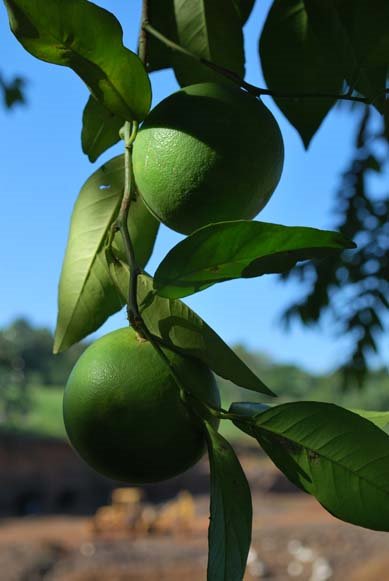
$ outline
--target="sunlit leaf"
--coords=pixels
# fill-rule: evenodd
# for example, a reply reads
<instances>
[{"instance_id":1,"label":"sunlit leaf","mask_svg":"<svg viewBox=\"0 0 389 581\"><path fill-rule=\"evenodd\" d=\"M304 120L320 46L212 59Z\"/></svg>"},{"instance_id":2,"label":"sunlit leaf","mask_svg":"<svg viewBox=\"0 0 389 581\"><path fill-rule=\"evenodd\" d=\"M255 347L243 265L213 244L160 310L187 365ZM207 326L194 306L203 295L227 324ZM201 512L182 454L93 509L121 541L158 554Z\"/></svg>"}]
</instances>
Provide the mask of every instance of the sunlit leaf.
<instances>
[{"instance_id":1,"label":"sunlit leaf","mask_svg":"<svg viewBox=\"0 0 389 581\"><path fill-rule=\"evenodd\" d=\"M319 39L309 21L303 0L275 0L269 13L261 35L260 46L260 53L264 76L270 90L292 96L288 98L274 98L277 104L288 119L300 134L306 148L325 117L336 101L335 98L293 98L294 94L299 95L309 93L340 95L344 76L333 55Z\"/></svg>"},{"instance_id":2,"label":"sunlit leaf","mask_svg":"<svg viewBox=\"0 0 389 581\"><path fill-rule=\"evenodd\" d=\"M116 116L108 110L91 95L86 105L83 114L83 124L81 138L83 151L88 157L91 162L94 162L101 154L120 140L119 131L124 123L124 119Z\"/></svg>"},{"instance_id":3,"label":"sunlit leaf","mask_svg":"<svg viewBox=\"0 0 389 581\"><path fill-rule=\"evenodd\" d=\"M356 409L351 409L350 411L361 416L375 424L375 425L386 432L389 428L389 412L381 411L376 411Z\"/></svg>"},{"instance_id":4,"label":"sunlit leaf","mask_svg":"<svg viewBox=\"0 0 389 581\"><path fill-rule=\"evenodd\" d=\"M252 506L250 489L238 459L229 443L207 423L207 437L211 475L211 511L209 531L209 555L207 577L208 581L239 581L243 579L251 540L252 518Z\"/></svg>"},{"instance_id":5,"label":"sunlit leaf","mask_svg":"<svg viewBox=\"0 0 389 581\"><path fill-rule=\"evenodd\" d=\"M68 242L59 285L58 316L54 347L54 352L61 352L94 331L112 314L122 307L122 299L112 281L106 259L104 248L111 225L117 216L123 192L124 176L124 165L123 156L119 156L104 165L89 178L80 191L73 212ZM145 265L151 253L158 227L158 223L145 207L140 197L130 203L129 228L139 264ZM122 252L119 234L113 243L119 256Z\"/></svg>"},{"instance_id":6,"label":"sunlit leaf","mask_svg":"<svg viewBox=\"0 0 389 581\"><path fill-rule=\"evenodd\" d=\"M191 52L213 62L234 72L242 78L244 75L244 53L241 17L237 11L233 0L174 0L175 18L178 43ZM191 58L174 52L173 59L174 69L178 82L183 86L205 81L223 82L223 76L198 63Z\"/></svg>"},{"instance_id":7,"label":"sunlit leaf","mask_svg":"<svg viewBox=\"0 0 389 581\"><path fill-rule=\"evenodd\" d=\"M167 255L159 266L155 274L155 287L161 296L173 298L183 297L202 290L215 283L237 278L249 278L271 273L281 273L293 267L298 261L323 257L355 246L339 233L304 227L290 227L260 222L242 220L231 222L222 222L201 228L176 245Z\"/></svg>"},{"instance_id":8,"label":"sunlit leaf","mask_svg":"<svg viewBox=\"0 0 389 581\"><path fill-rule=\"evenodd\" d=\"M165 0L163 3L159 0L150 0L149 4L148 19L151 25L166 37L174 42L180 44L180 40L178 37L174 0ZM171 67L177 62L184 66L185 60L179 60L172 50L149 33L148 38L147 52L148 60L148 70L153 71ZM246 22L253 8L255 0L232 0L242 25ZM220 82L222 80L220 76L214 77L213 74L200 68L201 80L205 74L208 80L209 76ZM231 17L226 18L221 14L219 14L220 26L224 25L231 26ZM214 52L206 51L200 56L216 56L215 47ZM240 63L240 56L237 60L233 52L230 48L232 57ZM240 64L237 72L243 75L243 70ZM234 29L235 34L240 35L237 27L235 24ZM177 4L180 19L181 4ZM194 65L187 61L187 69ZM180 65L177 63L177 70L180 70ZM206 3L203 10L207 9ZM227 55L222 57L227 58ZM226 3L228 9L228 3Z\"/></svg>"},{"instance_id":9,"label":"sunlit leaf","mask_svg":"<svg viewBox=\"0 0 389 581\"><path fill-rule=\"evenodd\" d=\"M96 99L110 111L126 120L142 120L150 109L151 91L148 76L138 56L123 46L122 38L123 34L120 24L111 13L86 0L5 0L12 31L25 49L39 59L52 63L69 67L77 73L86 84Z\"/></svg>"},{"instance_id":10,"label":"sunlit leaf","mask_svg":"<svg viewBox=\"0 0 389 581\"><path fill-rule=\"evenodd\" d=\"M241 421L233 420L236 425L256 438L268 455L293 483L314 496L333 515L348 522L371 529L389 531L389 436L370 421L337 405L318 402L298 402L279 405L256 415L247 423L247 416L243 415Z\"/></svg>"},{"instance_id":11,"label":"sunlit leaf","mask_svg":"<svg viewBox=\"0 0 389 581\"><path fill-rule=\"evenodd\" d=\"M270 395L274 395L266 386L250 369L207 324L193 311L181 301L162 298L157 295L153 288L153 279L146 275L140 275L138 279L138 302L142 317L150 333L165 344L176 349L201 360L218 375L240 386L253 391ZM126 264L116 262L111 264L111 275L118 289L121 293L124 301L128 295L128 269Z\"/></svg>"}]
</instances>

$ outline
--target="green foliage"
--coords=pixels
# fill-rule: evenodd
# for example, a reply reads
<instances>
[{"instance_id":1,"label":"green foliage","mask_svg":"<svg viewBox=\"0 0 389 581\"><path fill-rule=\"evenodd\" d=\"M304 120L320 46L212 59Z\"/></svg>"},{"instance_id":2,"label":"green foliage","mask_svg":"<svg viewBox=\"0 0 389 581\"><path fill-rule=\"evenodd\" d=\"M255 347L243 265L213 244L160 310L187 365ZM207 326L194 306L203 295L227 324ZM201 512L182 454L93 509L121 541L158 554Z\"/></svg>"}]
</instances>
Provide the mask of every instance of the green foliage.
<instances>
[{"instance_id":1,"label":"green foliage","mask_svg":"<svg viewBox=\"0 0 389 581\"><path fill-rule=\"evenodd\" d=\"M221 4L220 0L203 2L197 0L192 4L178 0L166 0L162 3L158 0L149 0L149 22L160 32L169 39L184 46L193 53L226 67L243 76L244 70L243 37L240 28L247 21L254 6L255 0L230 0ZM207 80L214 80L221 82L224 78L201 65L195 65L193 70L193 62L188 57L178 56L162 42L151 35L148 40L148 70L152 72L160 69L173 67L181 86L195 82ZM225 43L227 37L231 43ZM212 33L216 31L216 36ZM181 40L179 35L181 31Z\"/></svg>"},{"instance_id":2,"label":"green foliage","mask_svg":"<svg viewBox=\"0 0 389 581\"><path fill-rule=\"evenodd\" d=\"M288 272L298 262L330 256L332 261L299 264L295 272L314 277L313 287L304 302L290 307L287 318L297 315L305 322L318 321L332 294L346 284L355 291L351 304L340 319L347 331L359 333L351 359L357 380L366 376L367 351L377 349L375 334L385 331L383 310L388 308L387 198L373 199L366 191L366 175L385 168L386 161L369 144L369 112L361 120L356 142L358 154L342 183L340 233L246 221L212 224L200 229L178 244L161 263L154 280L142 271L152 250L159 225L137 191L132 174L132 148L139 124L148 114L151 97L148 71L171 67L181 85L203 81L234 82L257 96L271 94L307 145L338 98L373 104L386 118L374 140L388 144L389 109L386 97L389 60L389 9L386 0L369 4L364 0L274 0L260 40L260 58L269 90L244 83L243 25L253 8L254 0L150 0L148 33L140 35L140 58L123 46L121 25L112 14L85 0L5 0L12 30L23 46L37 58L74 69L92 92L83 115L82 145L91 162L115 143L124 121L125 159L116 157L93 174L83 187L75 204L59 290L59 311L54 350L62 351L99 327L110 315L127 303L128 318L135 329L134 341L151 341L153 354L163 355L162 345L199 359L223 378L223 400L231 396L233 387L224 379L255 392L252 402L235 401L228 412L206 401L201 395L193 402L164 358L185 402L202 418L208 443L211 472L211 519L209 531L208 581L242 581L251 539L251 500L248 484L232 448L203 418L231 419L240 430L256 440L290 480L315 497L328 511L347 522L389 532L389 453L387 397L383 395L377 400L384 411L367 411L347 394L336 394L333 378L312 377L289 365L272 372L269 363L239 349L242 359L197 315L177 299L225 280ZM20 321L0 336L0 380L9 386L2 411L15 405L26 415L28 373L50 374L47 355L47 330L34 335L27 323ZM269 407L267 398L274 395L255 372L279 386L283 402L289 398L301 400L309 390L310 399L344 400L354 412L327 402L297 401ZM373 376L373 395L388 378L378 371ZM10 102L21 99L21 85L15 85ZM354 246L347 239L356 239L360 246L356 253L341 253ZM248 155L235 144L234 155ZM347 93L337 94L345 86Z\"/></svg>"},{"instance_id":3,"label":"green foliage","mask_svg":"<svg viewBox=\"0 0 389 581\"><path fill-rule=\"evenodd\" d=\"M241 77L244 77L244 60L243 37L241 25L241 19L233 0L193 0L189 2L185 0L174 0L175 20L178 44L197 55L233 71ZM181 54L174 54L172 58L173 68L179 84L183 86L206 81L223 82L221 75L200 64L194 63L191 58Z\"/></svg>"},{"instance_id":4,"label":"green foliage","mask_svg":"<svg viewBox=\"0 0 389 581\"><path fill-rule=\"evenodd\" d=\"M54 357L51 352L53 337L49 330L37 328L23 320L18 320L0 332L0 378L2 407L12 397L18 408L13 407L12 414L3 414L2 426L8 429L25 430L40 434L55 436L63 435L62 406L63 389L72 368L85 348L82 342ZM295 400L309 400L334 402L366 417L384 429L387 423L388 411L365 411L389 409L389 378L385 370L371 372L366 379L366 386L364 390L353 390L345 393L336 389L337 377L333 375L312 375L295 366L278 364L257 353L238 345L233 350L254 372L259 374L279 395L278 401L282 403ZM233 404L234 411L244 414L244 410L255 409L259 412L270 406L262 403L263 395L236 389L234 384L219 377L218 384L223 400L222 404L225 409L240 396L242 401ZM4 359L4 354L12 351L14 364L21 360L17 353L24 357L25 349L35 353L34 342L41 343L43 334L45 338L45 347L40 358L36 359L35 355L29 360L35 364L25 367L25 381L23 389L19 390L10 361ZM220 428L223 434L228 434L228 438L238 438L245 435L229 422L222 422ZM245 403L247 396L259 400L258 403ZM14 339L11 345L10 336L15 337L15 329L17 329L16 350Z\"/></svg>"},{"instance_id":5,"label":"green foliage","mask_svg":"<svg viewBox=\"0 0 389 581\"><path fill-rule=\"evenodd\" d=\"M339 258L307 263L298 266L288 275L310 285L300 299L289 306L283 316L286 325L296 318L307 324L317 323L327 311L332 313L338 332L354 338L352 349L346 354L342 370L343 388L356 384L362 385L367 376L369 355L378 351L378 339L384 336L387 326L387 311L389 307L389 236L388 230L389 200L386 192L371 192L368 180L372 174L383 173L389 168L388 143L382 123L366 109L360 120L355 137L355 153L344 173L336 197L336 228L346 236L356 241L358 245L356 252L342 254Z\"/></svg>"},{"instance_id":6,"label":"green foliage","mask_svg":"<svg viewBox=\"0 0 389 581\"><path fill-rule=\"evenodd\" d=\"M44 385L57 385L64 384L73 366L85 348L83 344L76 345L59 356L52 355L53 335L47 328L34 327L28 320L22 318L16 320L0 331L0 376L7 376L1 381L4 385L15 374L24 378L27 384L36 383Z\"/></svg>"},{"instance_id":7,"label":"green foliage","mask_svg":"<svg viewBox=\"0 0 389 581\"><path fill-rule=\"evenodd\" d=\"M389 68L389 30L388 26L389 12L389 6L386 0L376 0L373 6L364 0L332 0L325 2L318 0L304 0L310 21L320 41L334 53L351 92L356 91L365 96L383 113L384 108L386 83Z\"/></svg>"},{"instance_id":8,"label":"green foliage","mask_svg":"<svg viewBox=\"0 0 389 581\"><path fill-rule=\"evenodd\" d=\"M389 412L384 412L353 409L354 410L349 410L365 418L370 421L382 430L387 431L389 427Z\"/></svg>"},{"instance_id":9,"label":"green foliage","mask_svg":"<svg viewBox=\"0 0 389 581\"><path fill-rule=\"evenodd\" d=\"M317 99L292 96L316 93L321 94L340 94L343 83L343 76L334 55L318 37L309 20L303 0L294 0L287 2L283 0L275 0L269 13L260 40L260 55L265 79L269 88L281 97L274 97L277 104L288 119L301 135L306 148L329 111L336 102L336 97ZM282 97L289 94L289 98Z\"/></svg>"},{"instance_id":10,"label":"green foliage","mask_svg":"<svg viewBox=\"0 0 389 581\"><path fill-rule=\"evenodd\" d=\"M63 387L59 387L55 385L46 386L36 385L28 385L27 393L29 401L29 408L23 413L16 414L0 423L0 430L17 433L30 434L65 439L65 431L62 413Z\"/></svg>"},{"instance_id":11,"label":"green foliage","mask_svg":"<svg viewBox=\"0 0 389 581\"><path fill-rule=\"evenodd\" d=\"M53 356L52 351L53 336L48 329L33 327L26 319L18 319L0 331L0 425L12 426L26 423L35 405L31 385L37 382L45 386L50 386L54 384L64 384L74 364L84 349L82 344L77 345L57 358Z\"/></svg>"},{"instance_id":12,"label":"green foliage","mask_svg":"<svg viewBox=\"0 0 389 581\"><path fill-rule=\"evenodd\" d=\"M231 446L210 424L206 423L207 436L211 475L211 510L209 533L209 542L210 550L208 564L208 579L214 581L231 581L243 579L248 554L251 542L252 508L250 488L237 458Z\"/></svg>"},{"instance_id":13,"label":"green foliage","mask_svg":"<svg viewBox=\"0 0 389 581\"><path fill-rule=\"evenodd\" d=\"M150 23L168 38L174 41L177 41L177 32L174 9L174 0L165 0L165 3L158 0L150 0L149 5L148 15ZM150 72L171 67L172 55L172 50L154 37L149 37L148 42L147 67Z\"/></svg>"},{"instance_id":14,"label":"green foliage","mask_svg":"<svg viewBox=\"0 0 389 581\"><path fill-rule=\"evenodd\" d=\"M278 273L288 271L299 261L325 256L337 253L346 248L353 248L355 245L337 232L332 232L303 227L290 227L266 223L240 220L235 222L223 222L207 226L198 230L174 247L159 266L155 275L155 287L159 295L172 298L180 298L205 289L215 283L238 278L250 278L272 273Z\"/></svg>"},{"instance_id":15,"label":"green foliage","mask_svg":"<svg viewBox=\"0 0 389 581\"><path fill-rule=\"evenodd\" d=\"M315 496L328 511L339 518L358 525L377 530L389 531L389 485L387 464L389 455L389 436L371 422L354 413L334 405L317 402L295 402L276 406L259 414L255 413L249 423L244 415L243 421L235 420L236 424L257 439L266 452L290 480L305 491Z\"/></svg>"},{"instance_id":16,"label":"green foliage","mask_svg":"<svg viewBox=\"0 0 389 581\"><path fill-rule=\"evenodd\" d=\"M112 225L118 215L124 184L124 164L122 156L118 156L104 165L89 178L81 190L75 205L72 218L66 254L64 259L59 288L59 311L53 352L60 352L99 328L102 323L122 306L119 294L110 277L105 247ZM135 253L140 264L144 266L150 256L159 225L146 208L139 196L132 204L128 222L135 248Z\"/></svg>"},{"instance_id":17,"label":"green foliage","mask_svg":"<svg viewBox=\"0 0 389 581\"><path fill-rule=\"evenodd\" d=\"M151 94L149 79L139 57L124 47L122 41L122 29L119 23L111 13L85 0L5 0L12 31L24 48L39 59L52 63L69 67L75 71L86 84L96 99L113 113L129 120L141 120L146 116L150 106Z\"/></svg>"},{"instance_id":18,"label":"green foliage","mask_svg":"<svg viewBox=\"0 0 389 581\"><path fill-rule=\"evenodd\" d=\"M88 157L91 162L94 162L101 154L120 140L119 131L125 121L111 112L91 95L86 105L83 114L83 122L81 138L83 151Z\"/></svg>"},{"instance_id":19,"label":"green foliage","mask_svg":"<svg viewBox=\"0 0 389 581\"><path fill-rule=\"evenodd\" d=\"M6 109L11 109L17 104L25 104L25 87L26 81L23 77L16 76L10 81L5 81L0 73L0 91L2 92L4 105Z\"/></svg>"},{"instance_id":20,"label":"green foliage","mask_svg":"<svg viewBox=\"0 0 389 581\"><path fill-rule=\"evenodd\" d=\"M198 358L211 368L216 374L238 385L250 390L269 395L274 395L266 386L215 332L195 313L181 301L168 299L160 297L154 292L152 278L141 274L138 279L138 302L141 316L152 336L163 343L184 353ZM113 262L111 266L111 274L121 292L123 304L128 296L128 285L129 275L128 268L124 263Z\"/></svg>"}]
</instances>

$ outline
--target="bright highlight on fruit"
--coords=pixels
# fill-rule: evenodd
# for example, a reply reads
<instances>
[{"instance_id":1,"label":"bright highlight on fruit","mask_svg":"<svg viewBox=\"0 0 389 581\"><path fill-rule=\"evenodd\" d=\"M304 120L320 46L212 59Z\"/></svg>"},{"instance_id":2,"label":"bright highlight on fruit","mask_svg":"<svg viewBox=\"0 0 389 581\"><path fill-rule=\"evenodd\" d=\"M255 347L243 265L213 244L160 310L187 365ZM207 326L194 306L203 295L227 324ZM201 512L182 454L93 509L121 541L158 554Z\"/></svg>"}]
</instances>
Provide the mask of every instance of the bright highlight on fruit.
<instances>
[{"instance_id":1,"label":"bright highlight on fruit","mask_svg":"<svg viewBox=\"0 0 389 581\"><path fill-rule=\"evenodd\" d=\"M187 87L171 95L154 108L143 124L135 142L133 152L134 175L137 187L150 210L160 221L176 231L187 234L212 222L254 218L267 203L278 183L282 172L284 156L283 140L276 120L262 102L246 92L232 85L209 83L202 83Z\"/></svg>"},{"instance_id":2,"label":"bright highlight on fruit","mask_svg":"<svg viewBox=\"0 0 389 581\"><path fill-rule=\"evenodd\" d=\"M135 484L154 482L170 478L184 471L198 461L205 449L205 439L201 421L180 397L179 389L167 366L150 342L140 340L132 328L123 328L106 335L91 345L82 355L72 371L65 390L63 408L65 427L71 443L82 458L98 472L113 479ZM220 407L220 397L213 374L201 361L181 355L163 346L163 351L173 365L183 385L191 394L213 406ZM207 418L216 428L219 422L213 418Z\"/></svg>"}]
</instances>

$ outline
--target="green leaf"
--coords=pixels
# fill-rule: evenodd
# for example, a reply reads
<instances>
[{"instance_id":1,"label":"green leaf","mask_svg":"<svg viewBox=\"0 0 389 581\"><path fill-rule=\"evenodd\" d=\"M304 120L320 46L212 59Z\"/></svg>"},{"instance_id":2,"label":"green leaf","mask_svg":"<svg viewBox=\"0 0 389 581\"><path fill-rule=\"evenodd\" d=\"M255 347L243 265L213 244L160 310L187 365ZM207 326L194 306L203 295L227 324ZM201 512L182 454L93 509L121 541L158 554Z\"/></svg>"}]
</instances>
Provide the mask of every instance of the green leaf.
<instances>
[{"instance_id":1,"label":"green leaf","mask_svg":"<svg viewBox=\"0 0 389 581\"><path fill-rule=\"evenodd\" d=\"M119 22L111 13L86 0L5 0L12 31L24 48L36 57L47 62L69 67L81 77L97 100L111 112L127 120L142 120L147 115L151 100L151 91L149 79L142 63L136 54L124 47L122 41L123 32Z\"/></svg>"},{"instance_id":2,"label":"green leaf","mask_svg":"<svg viewBox=\"0 0 389 581\"><path fill-rule=\"evenodd\" d=\"M166 37L174 42L179 43L175 13L174 0L166 0L162 2L159 0L150 0L149 7L149 21L152 26ZM174 52L160 41L150 34L148 37L148 69L150 72L166 68L172 67L175 62ZM255 0L232 0L242 25L246 22L252 10ZM217 82L223 80L218 75ZM201 76L206 73L201 69ZM191 66L188 60L187 68ZM243 74L243 68L238 70Z\"/></svg>"},{"instance_id":3,"label":"green leaf","mask_svg":"<svg viewBox=\"0 0 389 581\"><path fill-rule=\"evenodd\" d=\"M293 94L317 93L322 94L341 94L343 75L333 55L319 39L309 21L303 0L275 0L269 13L263 29L260 41L260 54L263 71L266 82L271 91L289 95L291 98L275 98L277 105L300 134L306 148L327 114L336 102L335 98L293 98Z\"/></svg>"},{"instance_id":4,"label":"green leaf","mask_svg":"<svg viewBox=\"0 0 389 581\"><path fill-rule=\"evenodd\" d=\"M376 426L385 431L388 431L389 427L389 412L381 411L376 411L355 409L351 409L350 411L361 416L375 424Z\"/></svg>"},{"instance_id":5,"label":"green leaf","mask_svg":"<svg viewBox=\"0 0 389 581\"><path fill-rule=\"evenodd\" d=\"M387 49L389 45L389 7L386 0L377 0L373 7L365 0L333 0L327 3L320 0L304 0L310 21L322 43L335 53L344 76L351 89L357 91L371 100L382 113L385 101L384 93L389 69L389 53Z\"/></svg>"},{"instance_id":6,"label":"green leaf","mask_svg":"<svg viewBox=\"0 0 389 581\"><path fill-rule=\"evenodd\" d=\"M54 352L61 352L94 331L112 314L122 307L122 299L111 279L104 248L111 225L117 216L123 192L124 174L124 166L123 155L113 159L94 173L82 187L74 208L67 247L59 285L58 316L54 345ZM130 203L129 227L138 261L143 265L147 262L152 250L158 227L158 223L144 205L140 197ZM119 256L121 241L118 235L113 242Z\"/></svg>"},{"instance_id":7,"label":"green leaf","mask_svg":"<svg viewBox=\"0 0 389 581\"><path fill-rule=\"evenodd\" d=\"M150 333L166 345L193 357L200 359L218 375L240 386L250 390L268 395L274 395L265 385L210 327L193 311L181 301L162 298L157 295L153 288L153 279L146 275L139 275L138 280L138 302L142 317ZM116 262L111 265L111 275L124 300L128 295L128 283L129 277L127 265Z\"/></svg>"},{"instance_id":8,"label":"green leaf","mask_svg":"<svg viewBox=\"0 0 389 581\"><path fill-rule=\"evenodd\" d=\"M125 122L123 118L118 117L105 108L105 107L91 95L86 105L83 114L83 124L81 138L83 151L88 157L91 162L95 162L101 154L120 140L119 131Z\"/></svg>"},{"instance_id":9,"label":"green leaf","mask_svg":"<svg viewBox=\"0 0 389 581\"><path fill-rule=\"evenodd\" d=\"M161 0L150 0L149 5L149 21L152 26L170 40L174 42L178 42L174 6L174 0L166 0L162 3ZM160 41L150 34L148 34L148 45L147 49L148 65L148 70L152 72L157 70L172 67L173 51Z\"/></svg>"},{"instance_id":10,"label":"green leaf","mask_svg":"<svg viewBox=\"0 0 389 581\"><path fill-rule=\"evenodd\" d=\"M239 581L243 580L251 540L252 518L252 506L250 489L246 478L238 459L229 443L217 433L211 425L206 423L211 479L211 510L209 532L209 555L207 577L208 581Z\"/></svg>"},{"instance_id":11,"label":"green leaf","mask_svg":"<svg viewBox=\"0 0 389 581\"><path fill-rule=\"evenodd\" d=\"M240 16L243 25L244 24L245 24L249 17L254 6L255 2L255 0L233 0Z\"/></svg>"},{"instance_id":12,"label":"green leaf","mask_svg":"<svg viewBox=\"0 0 389 581\"><path fill-rule=\"evenodd\" d=\"M177 40L179 44L194 54L207 59L234 72L244 78L244 56L243 37L241 19L233 0L174 0ZM177 79L181 86L207 81L224 82L223 76L198 63L193 59L178 53L173 53L172 60Z\"/></svg>"},{"instance_id":13,"label":"green leaf","mask_svg":"<svg viewBox=\"0 0 389 581\"><path fill-rule=\"evenodd\" d=\"M291 269L298 261L322 257L355 246L339 233L304 227L290 227L260 222L240 220L242 221L221 222L201 228L176 245L167 255L158 267L155 276L155 287L159 295L172 298L183 297L205 289L215 283L242 277L249 278L271 273L280 273Z\"/></svg>"},{"instance_id":14,"label":"green leaf","mask_svg":"<svg viewBox=\"0 0 389 581\"><path fill-rule=\"evenodd\" d=\"M247 427L247 418L242 415L242 421L233 421L239 428L248 430L251 435L255 437L270 457L292 482L315 497L333 515L348 522L371 529L389 531L389 436L371 422L350 411L332 404L317 402L300 402L278 405L251 418L251 427Z\"/></svg>"}]
</instances>

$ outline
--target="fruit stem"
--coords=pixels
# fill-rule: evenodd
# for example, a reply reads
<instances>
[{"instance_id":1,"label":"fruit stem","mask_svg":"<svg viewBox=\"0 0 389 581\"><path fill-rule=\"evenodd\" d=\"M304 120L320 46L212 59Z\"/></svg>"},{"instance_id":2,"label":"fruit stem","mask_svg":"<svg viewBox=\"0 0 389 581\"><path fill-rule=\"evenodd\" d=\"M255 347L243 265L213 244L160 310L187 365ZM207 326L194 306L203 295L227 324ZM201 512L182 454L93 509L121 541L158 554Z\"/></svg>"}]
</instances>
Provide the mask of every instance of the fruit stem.
<instances>
[{"instance_id":1,"label":"fruit stem","mask_svg":"<svg viewBox=\"0 0 389 581\"><path fill-rule=\"evenodd\" d=\"M142 28L169 48L193 59L209 68L243 88L248 92L257 97L265 95L277 98L294 99L325 98L348 101L360 102L368 105L373 103L374 99L369 99L365 97L351 95L352 89L347 92L342 94L324 93L313 93L309 92L299 93L292 93L294 94L280 92L258 87L247 82L233 71L195 54L168 38L149 23L146 17L143 21ZM389 89L385 89L382 94L389 94Z\"/></svg>"},{"instance_id":2,"label":"fruit stem","mask_svg":"<svg viewBox=\"0 0 389 581\"><path fill-rule=\"evenodd\" d=\"M125 151L124 155L125 161L125 180L123 196L116 224L116 230L119 230L122 236L130 271L129 290L127 305L128 320L137 332L144 338L144 334L142 333L143 323L139 311L137 301L137 287L138 275L142 272L136 261L134 249L128 227L128 216L132 197L134 190L134 184L132 166L132 146L137 134L138 126L137 122L130 123L126 122L122 128L121 133L125 146Z\"/></svg>"}]
</instances>

